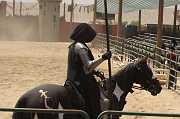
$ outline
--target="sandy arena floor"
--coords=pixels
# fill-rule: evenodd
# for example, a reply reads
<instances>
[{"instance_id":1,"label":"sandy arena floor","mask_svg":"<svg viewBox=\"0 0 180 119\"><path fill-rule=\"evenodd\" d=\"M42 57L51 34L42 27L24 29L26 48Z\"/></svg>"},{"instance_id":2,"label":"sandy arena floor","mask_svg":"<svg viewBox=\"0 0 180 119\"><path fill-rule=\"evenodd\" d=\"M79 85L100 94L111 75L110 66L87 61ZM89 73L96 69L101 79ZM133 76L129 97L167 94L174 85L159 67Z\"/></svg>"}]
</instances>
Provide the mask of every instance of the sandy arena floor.
<instances>
[{"instance_id":1,"label":"sandy arena floor","mask_svg":"<svg viewBox=\"0 0 180 119\"><path fill-rule=\"evenodd\" d=\"M23 42L15 41L17 42L0 41L0 100L0 107L13 107L18 99L23 93L32 88L40 84L47 83L53 83L62 84L66 78L67 61L67 57L68 43L48 42ZM129 111L152 112L170 112L174 113L176 112L180 112L180 95L179 95L166 89L164 89L161 94L155 97L151 96L148 92L136 90L133 94L129 94L127 99L127 103L125 107L124 111ZM0 119L11 119L11 113L4 112L0 112ZM140 118L147 119L154 119L154 117L145 117L133 116L131 117L123 116L123 119L142 119ZM102 64L100 68L107 73L107 68L106 64ZM114 72L118 69L113 66ZM170 119L176 119L175 117Z\"/></svg>"}]
</instances>

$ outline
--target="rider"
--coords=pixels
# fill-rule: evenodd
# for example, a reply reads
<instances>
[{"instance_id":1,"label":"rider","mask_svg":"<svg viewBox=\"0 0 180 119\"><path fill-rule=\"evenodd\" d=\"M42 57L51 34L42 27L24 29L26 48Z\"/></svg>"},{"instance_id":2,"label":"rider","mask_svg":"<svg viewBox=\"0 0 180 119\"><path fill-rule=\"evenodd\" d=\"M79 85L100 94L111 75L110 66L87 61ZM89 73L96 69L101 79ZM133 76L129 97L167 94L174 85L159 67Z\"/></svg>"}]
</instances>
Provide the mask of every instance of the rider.
<instances>
[{"instance_id":1,"label":"rider","mask_svg":"<svg viewBox=\"0 0 180 119\"><path fill-rule=\"evenodd\" d=\"M68 61L67 80L73 82L73 84L77 87L79 91L82 95L84 99L86 104L86 108L85 110L89 115L91 119L96 119L101 110L100 107L100 95L98 86L96 80L94 76L95 72L95 68L101 64L104 61L110 58L111 56L111 52L107 52L104 54L103 54L101 58L95 59L94 58L91 51L87 45L85 44L90 42L95 38L96 34L95 30L85 23L80 23L74 30L71 35L70 37L74 42L69 46Z\"/></svg>"}]
</instances>

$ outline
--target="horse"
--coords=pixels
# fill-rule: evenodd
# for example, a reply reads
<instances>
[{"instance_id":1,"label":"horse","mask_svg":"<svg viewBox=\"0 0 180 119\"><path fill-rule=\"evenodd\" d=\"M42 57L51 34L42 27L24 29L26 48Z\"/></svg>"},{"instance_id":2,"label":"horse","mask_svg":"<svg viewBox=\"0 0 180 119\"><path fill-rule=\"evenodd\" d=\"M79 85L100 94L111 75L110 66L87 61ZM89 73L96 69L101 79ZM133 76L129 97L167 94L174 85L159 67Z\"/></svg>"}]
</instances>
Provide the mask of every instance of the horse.
<instances>
[{"instance_id":1,"label":"horse","mask_svg":"<svg viewBox=\"0 0 180 119\"><path fill-rule=\"evenodd\" d=\"M110 105L111 103L110 109L113 110L117 110L122 111L126 103L126 97L129 93L133 93L133 84L139 84L141 89L148 91L152 96L156 96L160 93L162 88L158 80L153 75L153 73L151 69L147 63L147 59L143 57L143 59L127 64L126 66L118 71L113 75L112 74L111 80L107 80L101 81L99 82L104 82L102 86L102 83L98 83L101 91L101 102L102 102L106 99L109 99ZM45 84L38 86L28 91L23 95L19 98L15 106L15 108L30 108L51 109L84 109L83 106L85 106L84 102L82 98L78 98L81 96L74 90L76 89L72 86L71 88L67 88L66 86L55 84ZM14 112L12 116L12 119L36 119L34 118L41 119L81 119L81 117L77 115L77 117L74 115L65 114L45 113L39 113L19 112ZM111 85L111 90L112 98L111 98L106 98L107 86L106 87L107 82L111 81L112 87ZM104 107L104 105L101 105L101 107ZM116 116L115 119L117 118ZM103 108L102 109L103 112Z\"/></svg>"}]
</instances>

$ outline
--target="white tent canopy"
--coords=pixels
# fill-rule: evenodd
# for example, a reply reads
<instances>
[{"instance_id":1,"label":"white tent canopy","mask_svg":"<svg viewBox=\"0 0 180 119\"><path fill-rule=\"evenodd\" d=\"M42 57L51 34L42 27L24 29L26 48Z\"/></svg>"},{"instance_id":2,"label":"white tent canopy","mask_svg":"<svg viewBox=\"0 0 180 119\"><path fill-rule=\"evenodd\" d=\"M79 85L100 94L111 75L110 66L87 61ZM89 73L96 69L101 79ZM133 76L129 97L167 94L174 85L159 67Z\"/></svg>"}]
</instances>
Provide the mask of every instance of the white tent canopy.
<instances>
[{"instance_id":1,"label":"white tent canopy","mask_svg":"<svg viewBox=\"0 0 180 119\"><path fill-rule=\"evenodd\" d=\"M158 8L159 4L159 0L123 0L123 12L129 12L138 10L147 9L153 9ZM108 13L110 14L114 14L118 13L119 5L119 0L107 0ZM97 0L97 7L96 5L97 12L104 13L104 0ZM180 4L180 0L164 0L164 6L167 7L172 6L178 4Z\"/></svg>"}]
</instances>

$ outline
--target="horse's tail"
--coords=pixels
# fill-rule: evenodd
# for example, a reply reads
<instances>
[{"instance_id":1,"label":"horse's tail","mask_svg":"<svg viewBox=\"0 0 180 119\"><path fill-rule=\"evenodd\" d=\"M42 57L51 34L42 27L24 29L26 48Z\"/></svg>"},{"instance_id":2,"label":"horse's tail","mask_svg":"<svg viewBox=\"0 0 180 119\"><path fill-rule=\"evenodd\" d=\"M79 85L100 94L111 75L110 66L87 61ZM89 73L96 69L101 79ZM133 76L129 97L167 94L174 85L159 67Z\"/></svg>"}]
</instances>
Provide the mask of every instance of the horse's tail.
<instances>
[{"instance_id":1,"label":"horse's tail","mask_svg":"<svg viewBox=\"0 0 180 119\"><path fill-rule=\"evenodd\" d=\"M33 119L34 118L34 114L26 112L13 112L12 119ZM26 105L26 99L21 97L18 101L15 106L15 108L27 108Z\"/></svg>"}]
</instances>

